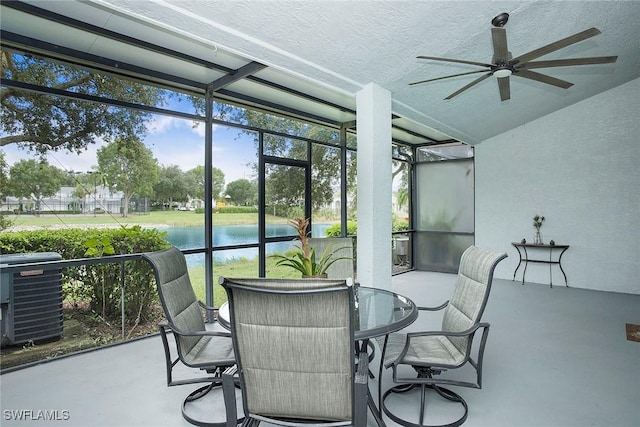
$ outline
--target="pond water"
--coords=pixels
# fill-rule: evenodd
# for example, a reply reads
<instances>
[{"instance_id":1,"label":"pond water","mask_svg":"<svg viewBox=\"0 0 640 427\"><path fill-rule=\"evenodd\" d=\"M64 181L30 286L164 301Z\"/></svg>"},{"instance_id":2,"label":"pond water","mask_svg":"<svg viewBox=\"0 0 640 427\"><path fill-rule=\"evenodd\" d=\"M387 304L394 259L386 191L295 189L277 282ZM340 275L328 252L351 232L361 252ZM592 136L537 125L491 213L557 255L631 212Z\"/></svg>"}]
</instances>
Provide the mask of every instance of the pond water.
<instances>
[{"instance_id":1,"label":"pond water","mask_svg":"<svg viewBox=\"0 0 640 427\"><path fill-rule=\"evenodd\" d=\"M222 246L258 243L258 225L228 225L226 226L214 226L213 235L213 247ZM168 232L165 239L178 248L184 249L204 248L204 238L203 227L175 227L159 228L159 230ZM241 249L214 251L214 260L223 262L241 258L254 259L258 254L258 248ZM285 224L266 225L266 237L274 237L292 235L293 231L292 226ZM268 243L267 250L268 254L280 252L285 252L294 246L291 242ZM314 237L325 236L325 231L332 224L313 224L312 228ZM189 267L204 265L204 257L200 254L187 256Z\"/></svg>"}]
</instances>

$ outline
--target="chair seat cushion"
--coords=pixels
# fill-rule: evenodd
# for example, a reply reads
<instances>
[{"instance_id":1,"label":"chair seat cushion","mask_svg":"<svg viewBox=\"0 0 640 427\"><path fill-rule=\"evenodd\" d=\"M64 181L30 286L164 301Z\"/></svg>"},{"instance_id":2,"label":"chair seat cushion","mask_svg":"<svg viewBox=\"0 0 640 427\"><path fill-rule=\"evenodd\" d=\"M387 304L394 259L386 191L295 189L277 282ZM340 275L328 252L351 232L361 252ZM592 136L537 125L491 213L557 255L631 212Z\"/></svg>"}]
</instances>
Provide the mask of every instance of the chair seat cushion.
<instances>
[{"instance_id":1,"label":"chair seat cushion","mask_svg":"<svg viewBox=\"0 0 640 427\"><path fill-rule=\"evenodd\" d=\"M445 336L420 336L422 337L412 337L410 346L407 352L399 363L414 366L438 366L445 367L458 366L463 363L465 359L465 355L458 350ZM384 366L388 367L399 358L405 346L407 339L407 334L401 333L394 333L389 336L387 347L384 360Z\"/></svg>"},{"instance_id":2,"label":"chair seat cushion","mask_svg":"<svg viewBox=\"0 0 640 427\"><path fill-rule=\"evenodd\" d=\"M186 362L193 367L208 366L215 364L222 366L232 366L235 362L232 340L230 336L228 337L209 336L200 338L198 342L184 357ZM228 332L216 323L211 324L207 324L207 330L212 330L218 332ZM214 362L219 360L219 364Z\"/></svg>"}]
</instances>

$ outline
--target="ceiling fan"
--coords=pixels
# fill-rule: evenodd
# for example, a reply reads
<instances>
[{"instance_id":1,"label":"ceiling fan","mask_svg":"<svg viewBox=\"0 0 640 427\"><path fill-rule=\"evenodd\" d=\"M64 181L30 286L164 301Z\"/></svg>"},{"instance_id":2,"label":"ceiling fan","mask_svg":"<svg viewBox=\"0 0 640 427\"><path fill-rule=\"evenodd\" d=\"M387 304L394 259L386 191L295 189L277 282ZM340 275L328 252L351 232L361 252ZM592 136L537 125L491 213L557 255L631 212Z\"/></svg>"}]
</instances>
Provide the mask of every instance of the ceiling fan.
<instances>
[{"instance_id":1,"label":"ceiling fan","mask_svg":"<svg viewBox=\"0 0 640 427\"><path fill-rule=\"evenodd\" d=\"M497 78L501 102L510 99L510 82L509 77L513 75L566 89L571 87L573 83L533 71L531 69L612 63L617 60L617 56L594 57L536 61L530 62L535 59L602 33L596 28L591 28L519 56L512 58L508 50L505 26L509 17L509 13L501 13L492 20L492 27L493 56L492 63L484 63L464 60L424 56L420 56L416 58L465 64L484 67L480 70L456 74L414 82L408 85L414 85L466 75L481 73L485 74L448 96L444 100L449 100L493 75Z\"/></svg>"}]
</instances>

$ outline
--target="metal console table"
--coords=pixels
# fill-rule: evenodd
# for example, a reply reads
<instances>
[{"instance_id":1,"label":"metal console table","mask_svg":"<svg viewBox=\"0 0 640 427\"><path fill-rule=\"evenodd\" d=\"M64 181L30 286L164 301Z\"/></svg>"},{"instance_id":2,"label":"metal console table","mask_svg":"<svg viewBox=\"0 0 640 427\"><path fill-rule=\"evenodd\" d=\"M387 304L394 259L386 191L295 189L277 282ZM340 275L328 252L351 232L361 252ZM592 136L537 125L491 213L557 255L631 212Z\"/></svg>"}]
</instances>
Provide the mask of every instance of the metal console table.
<instances>
[{"instance_id":1,"label":"metal console table","mask_svg":"<svg viewBox=\"0 0 640 427\"><path fill-rule=\"evenodd\" d=\"M524 260L524 268L522 278L522 284L524 285L527 266L529 262L536 263L544 263L549 264L550 283L550 287L552 287L552 265L557 263L565 279L565 286L568 287L566 274L562 268L561 261L563 255L569 247L569 245L561 245L557 244L553 245L547 244L536 244L512 242L512 244L518 252L519 256L519 262L514 272L513 279L515 282L516 274ZM548 250L549 254L549 259L529 259L528 247L530 249L537 249ZM557 260L553 259L553 250L560 250Z\"/></svg>"}]
</instances>

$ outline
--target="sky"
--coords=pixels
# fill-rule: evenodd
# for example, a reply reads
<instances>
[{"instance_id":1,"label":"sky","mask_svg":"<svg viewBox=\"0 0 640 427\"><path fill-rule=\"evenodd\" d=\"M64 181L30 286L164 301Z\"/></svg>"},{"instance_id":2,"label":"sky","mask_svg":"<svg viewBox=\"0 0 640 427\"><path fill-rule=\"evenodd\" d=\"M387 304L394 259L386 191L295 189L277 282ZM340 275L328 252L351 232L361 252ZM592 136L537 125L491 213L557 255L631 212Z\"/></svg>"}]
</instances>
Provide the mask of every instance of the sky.
<instances>
[{"instance_id":1,"label":"sky","mask_svg":"<svg viewBox=\"0 0 640 427\"><path fill-rule=\"evenodd\" d=\"M178 165L184 172L199 165L204 165L204 134L205 130L203 122L194 128L192 121L179 118L160 115L152 115L153 119L148 124L148 134L142 139L145 144L153 153L159 164L165 166ZM213 157L214 165L225 173L225 184L241 178L252 179L252 169L245 164L256 159L254 144L251 137L241 133L238 129L215 125L213 137L214 143ZM91 170L93 166L97 166L96 154L98 149L106 144L104 140L98 139L95 143L88 146L86 151L79 155L65 151L51 152L46 156L50 164L66 171L83 172ZM34 158L34 153L19 149L14 143L0 148L5 154L5 158L9 167L19 160Z\"/></svg>"}]
</instances>

